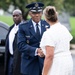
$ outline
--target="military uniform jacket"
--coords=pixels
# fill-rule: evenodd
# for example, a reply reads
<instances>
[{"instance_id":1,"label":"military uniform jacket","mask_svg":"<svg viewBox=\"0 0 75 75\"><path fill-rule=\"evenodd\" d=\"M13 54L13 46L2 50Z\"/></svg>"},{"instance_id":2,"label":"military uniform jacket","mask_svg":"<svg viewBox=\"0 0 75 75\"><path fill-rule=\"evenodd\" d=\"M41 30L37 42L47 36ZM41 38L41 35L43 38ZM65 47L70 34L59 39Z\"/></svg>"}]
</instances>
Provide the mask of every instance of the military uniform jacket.
<instances>
[{"instance_id":1,"label":"military uniform jacket","mask_svg":"<svg viewBox=\"0 0 75 75\"><path fill-rule=\"evenodd\" d=\"M36 37L36 35L33 25L31 18L30 20L25 23L23 23L23 24L19 26L18 37L18 47L20 52L22 53L21 58L21 72L22 74L35 75L40 75L42 71L43 63L44 58L40 58L39 56L36 55L35 57L35 52L36 48L39 48L40 41L44 31L47 31L45 30L49 27L48 23L45 22L47 21L41 20L41 36ZM40 39L37 38L41 37L40 38Z\"/></svg>"}]
</instances>

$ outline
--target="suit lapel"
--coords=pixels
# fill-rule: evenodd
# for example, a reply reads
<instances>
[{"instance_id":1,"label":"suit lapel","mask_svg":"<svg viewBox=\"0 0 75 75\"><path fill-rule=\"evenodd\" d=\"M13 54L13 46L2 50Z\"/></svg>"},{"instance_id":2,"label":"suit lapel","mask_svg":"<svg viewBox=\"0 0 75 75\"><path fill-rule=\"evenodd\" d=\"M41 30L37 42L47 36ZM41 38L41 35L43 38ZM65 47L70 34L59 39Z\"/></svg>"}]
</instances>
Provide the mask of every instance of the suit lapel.
<instances>
[{"instance_id":1,"label":"suit lapel","mask_svg":"<svg viewBox=\"0 0 75 75\"><path fill-rule=\"evenodd\" d=\"M14 51L17 47L17 34L16 32L15 37L13 43L13 49Z\"/></svg>"},{"instance_id":2,"label":"suit lapel","mask_svg":"<svg viewBox=\"0 0 75 75\"><path fill-rule=\"evenodd\" d=\"M6 37L6 47L9 52L9 35L11 30L14 26L14 23L9 29L8 33Z\"/></svg>"}]
</instances>

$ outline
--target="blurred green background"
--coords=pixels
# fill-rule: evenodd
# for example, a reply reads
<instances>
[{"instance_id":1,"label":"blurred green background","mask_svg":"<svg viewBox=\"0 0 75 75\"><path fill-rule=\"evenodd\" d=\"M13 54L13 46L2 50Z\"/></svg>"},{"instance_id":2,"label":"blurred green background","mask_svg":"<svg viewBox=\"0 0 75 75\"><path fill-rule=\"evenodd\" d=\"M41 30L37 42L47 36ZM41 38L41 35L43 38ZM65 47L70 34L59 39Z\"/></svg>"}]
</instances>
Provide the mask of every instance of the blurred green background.
<instances>
[{"instance_id":1,"label":"blurred green background","mask_svg":"<svg viewBox=\"0 0 75 75\"><path fill-rule=\"evenodd\" d=\"M75 44L75 17L70 17L70 21L71 29L71 33L73 36L73 40L70 42ZM12 16L0 16L0 21L2 21L6 23L10 26L14 23L13 22Z\"/></svg>"},{"instance_id":2,"label":"blurred green background","mask_svg":"<svg viewBox=\"0 0 75 75\"><path fill-rule=\"evenodd\" d=\"M71 27L71 33L73 36L73 40L70 42L75 44L75 17L70 17L70 21Z\"/></svg>"}]
</instances>

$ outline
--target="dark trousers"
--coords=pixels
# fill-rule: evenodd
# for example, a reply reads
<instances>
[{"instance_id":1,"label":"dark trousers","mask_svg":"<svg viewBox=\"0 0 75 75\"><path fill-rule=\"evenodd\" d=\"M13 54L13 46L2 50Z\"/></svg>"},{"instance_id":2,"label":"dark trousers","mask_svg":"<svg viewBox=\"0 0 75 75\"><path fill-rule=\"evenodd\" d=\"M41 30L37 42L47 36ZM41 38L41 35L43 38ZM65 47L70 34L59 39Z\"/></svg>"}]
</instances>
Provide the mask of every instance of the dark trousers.
<instances>
[{"instance_id":1,"label":"dark trousers","mask_svg":"<svg viewBox=\"0 0 75 75\"><path fill-rule=\"evenodd\" d=\"M13 75L13 57L11 55L9 60L8 67L8 75Z\"/></svg>"},{"instance_id":2,"label":"dark trousers","mask_svg":"<svg viewBox=\"0 0 75 75\"><path fill-rule=\"evenodd\" d=\"M27 74L20 74L23 75L29 75Z\"/></svg>"},{"instance_id":3,"label":"dark trousers","mask_svg":"<svg viewBox=\"0 0 75 75\"><path fill-rule=\"evenodd\" d=\"M21 72L21 75L29 75L27 74L22 74Z\"/></svg>"},{"instance_id":4,"label":"dark trousers","mask_svg":"<svg viewBox=\"0 0 75 75\"><path fill-rule=\"evenodd\" d=\"M20 74L23 75L29 75L27 74ZM43 74L38 74L41 75Z\"/></svg>"}]
</instances>

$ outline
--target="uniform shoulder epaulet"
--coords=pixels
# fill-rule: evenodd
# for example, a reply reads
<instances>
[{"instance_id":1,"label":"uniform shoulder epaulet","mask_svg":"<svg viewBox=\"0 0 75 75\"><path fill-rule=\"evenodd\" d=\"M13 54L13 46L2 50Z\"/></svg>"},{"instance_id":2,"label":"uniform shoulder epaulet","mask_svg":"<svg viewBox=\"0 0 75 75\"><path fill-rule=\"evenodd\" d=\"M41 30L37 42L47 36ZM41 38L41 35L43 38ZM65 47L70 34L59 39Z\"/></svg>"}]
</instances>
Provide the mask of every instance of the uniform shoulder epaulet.
<instances>
[{"instance_id":1,"label":"uniform shoulder epaulet","mask_svg":"<svg viewBox=\"0 0 75 75\"><path fill-rule=\"evenodd\" d=\"M44 19L43 22L46 22Z\"/></svg>"},{"instance_id":2,"label":"uniform shoulder epaulet","mask_svg":"<svg viewBox=\"0 0 75 75\"><path fill-rule=\"evenodd\" d=\"M29 21L24 21L19 25L26 25L28 22Z\"/></svg>"},{"instance_id":3,"label":"uniform shoulder epaulet","mask_svg":"<svg viewBox=\"0 0 75 75\"><path fill-rule=\"evenodd\" d=\"M28 23L29 21L30 20L26 20L25 23Z\"/></svg>"},{"instance_id":4,"label":"uniform shoulder epaulet","mask_svg":"<svg viewBox=\"0 0 75 75\"><path fill-rule=\"evenodd\" d=\"M23 23L28 24L29 20L27 20Z\"/></svg>"}]
</instances>

